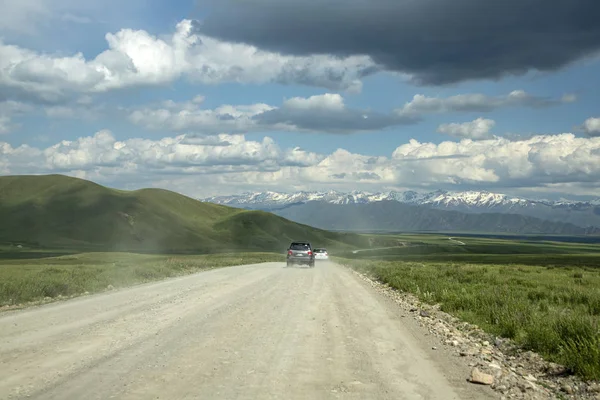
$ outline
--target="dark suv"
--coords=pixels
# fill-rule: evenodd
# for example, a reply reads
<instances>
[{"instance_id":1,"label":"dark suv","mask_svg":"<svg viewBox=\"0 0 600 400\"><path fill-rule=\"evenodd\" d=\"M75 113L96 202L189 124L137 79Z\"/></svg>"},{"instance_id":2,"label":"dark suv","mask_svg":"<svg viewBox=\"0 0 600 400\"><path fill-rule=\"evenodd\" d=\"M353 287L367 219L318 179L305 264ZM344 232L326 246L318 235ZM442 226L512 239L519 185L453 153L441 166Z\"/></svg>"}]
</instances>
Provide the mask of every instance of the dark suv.
<instances>
[{"instance_id":1,"label":"dark suv","mask_svg":"<svg viewBox=\"0 0 600 400\"><path fill-rule=\"evenodd\" d=\"M287 265L288 267L294 264L306 264L311 268L315 266L315 256L311 244L308 242L292 242L288 248L287 257Z\"/></svg>"}]
</instances>

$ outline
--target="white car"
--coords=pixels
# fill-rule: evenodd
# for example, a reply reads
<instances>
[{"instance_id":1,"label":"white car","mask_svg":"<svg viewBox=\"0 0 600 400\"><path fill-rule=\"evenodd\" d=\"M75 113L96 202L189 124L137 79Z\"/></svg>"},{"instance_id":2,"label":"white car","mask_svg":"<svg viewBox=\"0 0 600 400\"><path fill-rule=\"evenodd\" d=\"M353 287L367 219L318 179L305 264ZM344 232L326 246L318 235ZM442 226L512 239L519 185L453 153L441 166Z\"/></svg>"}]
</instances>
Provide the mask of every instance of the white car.
<instances>
[{"instance_id":1,"label":"white car","mask_svg":"<svg viewBox=\"0 0 600 400\"><path fill-rule=\"evenodd\" d=\"M315 256L315 260L327 260L329 259L327 250L324 248L315 248L314 251Z\"/></svg>"}]
</instances>

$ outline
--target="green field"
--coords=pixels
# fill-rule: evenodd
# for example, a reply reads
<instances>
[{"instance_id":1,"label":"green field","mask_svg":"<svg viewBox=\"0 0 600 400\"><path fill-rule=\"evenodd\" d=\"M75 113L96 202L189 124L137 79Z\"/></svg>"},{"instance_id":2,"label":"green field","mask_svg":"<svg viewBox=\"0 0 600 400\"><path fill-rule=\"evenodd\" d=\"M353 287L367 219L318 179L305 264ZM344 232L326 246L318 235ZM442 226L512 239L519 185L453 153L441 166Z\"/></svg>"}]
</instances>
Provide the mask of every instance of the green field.
<instances>
[{"instance_id":1,"label":"green field","mask_svg":"<svg viewBox=\"0 0 600 400\"><path fill-rule=\"evenodd\" d=\"M591 267L600 267L600 245L595 244L524 240L511 240L463 237L452 237L453 241L449 240L449 236L441 235L386 235L387 239L395 238L406 245L380 249L363 249L357 253L350 251L340 251L336 255L342 258L369 260L417 262L415 261L466 263L475 264L500 264L504 265L519 264L544 266Z\"/></svg>"},{"instance_id":2,"label":"green field","mask_svg":"<svg viewBox=\"0 0 600 400\"><path fill-rule=\"evenodd\" d=\"M110 285L115 288L182 275L219 267L275 261L285 261L284 255L273 253L245 253L200 255L196 256L186 255L150 255L126 253L84 253L48 258L7 260L0 260L0 306L13 306L31 302L79 295L87 292L91 293L106 290Z\"/></svg>"},{"instance_id":3,"label":"green field","mask_svg":"<svg viewBox=\"0 0 600 400\"><path fill-rule=\"evenodd\" d=\"M429 304L441 304L441 309L479 326L490 333L512 339L524 348L538 352L548 359L565 365L578 375L592 379L600 379L600 245L539 241L528 241L454 237L462 246L442 235L396 235L406 243L404 247L339 254L340 261L397 289L415 294L422 301Z\"/></svg>"}]
</instances>

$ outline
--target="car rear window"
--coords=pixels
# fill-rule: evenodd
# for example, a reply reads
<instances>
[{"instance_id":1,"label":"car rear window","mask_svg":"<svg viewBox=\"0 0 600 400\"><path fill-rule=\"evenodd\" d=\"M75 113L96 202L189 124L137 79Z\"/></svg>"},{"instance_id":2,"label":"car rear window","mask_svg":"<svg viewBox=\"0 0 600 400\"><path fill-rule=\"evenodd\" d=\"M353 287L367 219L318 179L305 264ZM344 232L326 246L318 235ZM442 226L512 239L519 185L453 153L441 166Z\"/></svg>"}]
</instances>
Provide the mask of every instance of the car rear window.
<instances>
[{"instance_id":1,"label":"car rear window","mask_svg":"<svg viewBox=\"0 0 600 400\"><path fill-rule=\"evenodd\" d=\"M306 244L293 243L290 247L291 250L309 250L310 248L308 244Z\"/></svg>"},{"instance_id":2,"label":"car rear window","mask_svg":"<svg viewBox=\"0 0 600 400\"><path fill-rule=\"evenodd\" d=\"M318 253L326 253L326 249L315 249L315 252Z\"/></svg>"}]
</instances>

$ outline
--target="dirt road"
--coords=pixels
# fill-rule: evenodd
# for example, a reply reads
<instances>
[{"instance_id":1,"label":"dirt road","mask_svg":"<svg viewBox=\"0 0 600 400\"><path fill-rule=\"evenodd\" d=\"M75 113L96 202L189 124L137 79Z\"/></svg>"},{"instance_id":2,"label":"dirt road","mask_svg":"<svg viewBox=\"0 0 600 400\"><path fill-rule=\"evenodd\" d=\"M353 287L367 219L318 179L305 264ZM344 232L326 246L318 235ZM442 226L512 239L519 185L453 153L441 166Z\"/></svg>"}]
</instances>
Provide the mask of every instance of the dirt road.
<instances>
[{"instance_id":1,"label":"dirt road","mask_svg":"<svg viewBox=\"0 0 600 400\"><path fill-rule=\"evenodd\" d=\"M439 350L435 351L414 321L401 317L399 308L343 267L319 262L315 268L285 268L279 263L263 264L219 269L184 277L32 308L0 314L0 398L59 399L439 399L471 399L494 398L490 388L467 384L468 369Z\"/></svg>"}]
</instances>

